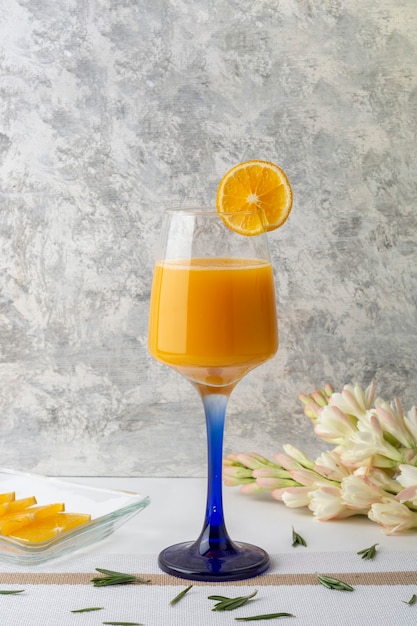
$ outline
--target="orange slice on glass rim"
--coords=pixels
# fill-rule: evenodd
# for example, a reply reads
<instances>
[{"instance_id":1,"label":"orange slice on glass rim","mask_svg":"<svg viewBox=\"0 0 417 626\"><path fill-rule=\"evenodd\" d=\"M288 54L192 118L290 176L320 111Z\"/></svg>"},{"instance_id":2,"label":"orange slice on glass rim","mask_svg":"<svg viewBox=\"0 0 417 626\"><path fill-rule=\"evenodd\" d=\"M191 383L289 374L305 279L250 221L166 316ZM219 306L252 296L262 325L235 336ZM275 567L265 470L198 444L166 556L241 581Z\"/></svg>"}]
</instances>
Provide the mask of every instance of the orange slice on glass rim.
<instances>
[{"instance_id":1,"label":"orange slice on glass rim","mask_svg":"<svg viewBox=\"0 0 417 626\"><path fill-rule=\"evenodd\" d=\"M260 160L252 160L238 164L226 173L219 185L216 200L217 211L231 214L221 216L229 228L243 235L258 235L264 230L271 231L277 229L288 219L292 206L292 189L285 172L278 166L271 162ZM247 212L255 208L262 209L265 225L255 216L249 217Z\"/></svg>"}]
</instances>

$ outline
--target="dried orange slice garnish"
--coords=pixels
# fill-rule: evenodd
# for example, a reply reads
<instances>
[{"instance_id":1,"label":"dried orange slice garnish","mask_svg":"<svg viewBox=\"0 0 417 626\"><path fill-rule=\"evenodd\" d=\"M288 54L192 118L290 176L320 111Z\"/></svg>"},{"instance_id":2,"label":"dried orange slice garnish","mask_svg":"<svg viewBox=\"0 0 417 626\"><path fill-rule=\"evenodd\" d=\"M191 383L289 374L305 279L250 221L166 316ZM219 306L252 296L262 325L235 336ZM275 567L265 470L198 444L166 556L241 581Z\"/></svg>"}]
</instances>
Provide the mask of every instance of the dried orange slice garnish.
<instances>
[{"instance_id":1,"label":"dried orange slice garnish","mask_svg":"<svg viewBox=\"0 0 417 626\"><path fill-rule=\"evenodd\" d=\"M39 520L37 520L18 529L10 535L13 538L30 542L41 542L53 538L61 533L85 524L90 521L91 516L87 514L69 513L58 513Z\"/></svg>"},{"instance_id":2,"label":"dried orange slice garnish","mask_svg":"<svg viewBox=\"0 0 417 626\"><path fill-rule=\"evenodd\" d=\"M256 235L265 230L271 231L277 229L285 222L289 215L292 207L292 190L285 172L278 166L268 161L252 160L237 165L225 174L219 185L216 200L217 211L231 215L222 215L223 220L232 230L245 235ZM248 218L248 212L255 208L262 209L266 224L262 225L261 221L258 217Z\"/></svg>"}]
</instances>

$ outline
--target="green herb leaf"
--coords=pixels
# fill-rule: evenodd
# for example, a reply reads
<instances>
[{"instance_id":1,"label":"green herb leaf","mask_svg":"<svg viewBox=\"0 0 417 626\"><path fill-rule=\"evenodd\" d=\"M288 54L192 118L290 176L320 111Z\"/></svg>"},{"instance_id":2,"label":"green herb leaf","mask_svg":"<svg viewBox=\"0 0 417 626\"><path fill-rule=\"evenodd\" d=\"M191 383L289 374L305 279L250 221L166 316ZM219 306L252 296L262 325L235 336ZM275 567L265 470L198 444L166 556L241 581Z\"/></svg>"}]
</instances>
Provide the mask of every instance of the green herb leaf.
<instances>
[{"instance_id":1,"label":"green herb leaf","mask_svg":"<svg viewBox=\"0 0 417 626\"><path fill-rule=\"evenodd\" d=\"M246 596L241 596L233 598L230 598L222 596L210 596L207 598L217 600L217 604L213 607L212 611L218 611L233 610L240 607L244 605L252 598L257 594L257 590Z\"/></svg>"},{"instance_id":2,"label":"green herb leaf","mask_svg":"<svg viewBox=\"0 0 417 626\"><path fill-rule=\"evenodd\" d=\"M105 575L102 577L96 577L90 580L96 587L100 587L104 586L122 584L136 583L145 584L150 583L150 581L140 577L133 575L114 571L100 568L95 569L99 572Z\"/></svg>"},{"instance_id":3,"label":"green herb leaf","mask_svg":"<svg viewBox=\"0 0 417 626\"><path fill-rule=\"evenodd\" d=\"M412 605L416 603L417 599L417 595L415 594L413 594L409 601L403 601L401 602L405 603L409 605Z\"/></svg>"},{"instance_id":4,"label":"green herb leaf","mask_svg":"<svg viewBox=\"0 0 417 626\"><path fill-rule=\"evenodd\" d=\"M344 582L339 579L326 576L322 575L317 575L318 581L324 586L330 589L342 590L349 591L353 591L354 589L352 586Z\"/></svg>"},{"instance_id":5,"label":"green herb leaf","mask_svg":"<svg viewBox=\"0 0 417 626\"><path fill-rule=\"evenodd\" d=\"M264 620L277 618L284 617L294 617L294 615L289 613L283 612L279 612L281 613L273 613L269 614L259 615L248 617L235 618L236 621L247 621Z\"/></svg>"},{"instance_id":6,"label":"green herb leaf","mask_svg":"<svg viewBox=\"0 0 417 626\"><path fill-rule=\"evenodd\" d=\"M375 544L367 548L357 552L358 555L361 555L362 559L369 560L374 558L376 554L376 548L379 544Z\"/></svg>"},{"instance_id":7,"label":"green herb leaf","mask_svg":"<svg viewBox=\"0 0 417 626\"><path fill-rule=\"evenodd\" d=\"M0 590L0 594L3 595L13 595L21 593L25 591L26 590L23 589L19 590Z\"/></svg>"},{"instance_id":8,"label":"green herb leaf","mask_svg":"<svg viewBox=\"0 0 417 626\"><path fill-rule=\"evenodd\" d=\"M297 533L294 529L294 527L292 527L292 546L294 547L298 545L305 546L306 548L307 544L303 537Z\"/></svg>"},{"instance_id":9,"label":"green herb leaf","mask_svg":"<svg viewBox=\"0 0 417 626\"><path fill-rule=\"evenodd\" d=\"M194 585L190 585L184 589L170 601L170 605L172 606L178 603L186 594L192 587Z\"/></svg>"},{"instance_id":10,"label":"green herb leaf","mask_svg":"<svg viewBox=\"0 0 417 626\"><path fill-rule=\"evenodd\" d=\"M102 624L116 626L145 626L141 623L133 622L124 622L116 621L118 622L110 621L104 621L106 622L102 622Z\"/></svg>"},{"instance_id":11,"label":"green herb leaf","mask_svg":"<svg viewBox=\"0 0 417 626\"><path fill-rule=\"evenodd\" d=\"M87 607L89 608L85 608L71 611L73 613L81 613L94 611L103 610L104 607Z\"/></svg>"}]
</instances>

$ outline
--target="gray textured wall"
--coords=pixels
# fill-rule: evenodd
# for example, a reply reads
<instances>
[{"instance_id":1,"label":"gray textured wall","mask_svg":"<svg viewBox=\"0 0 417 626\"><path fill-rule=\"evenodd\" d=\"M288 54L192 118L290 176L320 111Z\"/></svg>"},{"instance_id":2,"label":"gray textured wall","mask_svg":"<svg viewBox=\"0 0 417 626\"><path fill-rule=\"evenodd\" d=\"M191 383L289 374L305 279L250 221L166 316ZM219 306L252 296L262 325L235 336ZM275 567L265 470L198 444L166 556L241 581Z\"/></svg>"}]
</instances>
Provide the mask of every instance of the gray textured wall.
<instances>
[{"instance_id":1,"label":"gray textured wall","mask_svg":"<svg viewBox=\"0 0 417 626\"><path fill-rule=\"evenodd\" d=\"M367 383L374 377L383 396L399 395L407 407L417 400L417 263L416 245L417 5L415 0L104 0L3 0L0 5L0 454L1 465L55 474L92 475L202 475L205 471L205 436L201 405L193 388L176 374L152 361L146 350L147 317L153 253L163 207L180 203L213 202L220 177L237 162L253 158L271 159L285 168L293 185L295 203L289 222L269 237L275 269L280 321L281 349L275 359L249 375L236 389L230 405L225 444L227 453L252 450L269 455L287 441L316 451L314 436L296 396L329 381L337 387L352 381Z\"/></svg>"}]
</instances>

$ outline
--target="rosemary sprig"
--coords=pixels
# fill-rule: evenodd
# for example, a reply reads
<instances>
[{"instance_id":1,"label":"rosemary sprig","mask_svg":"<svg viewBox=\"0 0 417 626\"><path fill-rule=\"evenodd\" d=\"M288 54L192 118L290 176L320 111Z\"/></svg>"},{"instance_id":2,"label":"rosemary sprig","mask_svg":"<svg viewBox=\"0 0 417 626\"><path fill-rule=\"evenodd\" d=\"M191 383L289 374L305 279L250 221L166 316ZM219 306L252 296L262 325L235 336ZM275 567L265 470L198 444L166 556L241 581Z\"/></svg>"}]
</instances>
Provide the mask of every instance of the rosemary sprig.
<instances>
[{"instance_id":1,"label":"rosemary sprig","mask_svg":"<svg viewBox=\"0 0 417 626\"><path fill-rule=\"evenodd\" d=\"M294 547L298 545L305 546L306 548L307 544L303 537L297 533L294 529L294 527L292 527L292 546Z\"/></svg>"},{"instance_id":2,"label":"rosemary sprig","mask_svg":"<svg viewBox=\"0 0 417 626\"><path fill-rule=\"evenodd\" d=\"M254 592L246 596L240 596L233 598L217 595L213 595L208 597L208 599L215 600L218 602L215 605L212 610L214 611L218 611L233 610L240 607L244 605L252 598L257 594L257 589Z\"/></svg>"},{"instance_id":3,"label":"rosemary sprig","mask_svg":"<svg viewBox=\"0 0 417 626\"><path fill-rule=\"evenodd\" d=\"M410 599L409 601L401 601L406 604L411 605L415 604L417 600L417 595L415 594L413 594Z\"/></svg>"},{"instance_id":4,"label":"rosemary sprig","mask_svg":"<svg viewBox=\"0 0 417 626\"><path fill-rule=\"evenodd\" d=\"M74 610L71 610L72 613L79 613L90 612L94 611L103 610L104 607L88 607L86 608Z\"/></svg>"},{"instance_id":5,"label":"rosemary sprig","mask_svg":"<svg viewBox=\"0 0 417 626\"><path fill-rule=\"evenodd\" d=\"M282 612L278 613L273 613L248 617L245 617L235 618L236 621L247 621L264 620L277 618L284 617L294 617L294 615L290 613Z\"/></svg>"},{"instance_id":6,"label":"rosemary sprig","mask_svg":"<svg viewBox=\"0 0 417 626\"><path fill-rule=\"evenodd\" d=\"M171 600L169 604L172 606L178 603L186 594L191 589L193 585L190 585L184 589L179 593Z\"/></svg>"},{"instance_id":7,"label":"rosemary sprig","mask_svg":"<svg viewBox=\"0 0 417 626\"><path fill-rule=\"evenodd\" d=\"M349 591L353 591L354 589L352 586L344 582L339 579L330 577L323 575L317 575L318 581L324 586L330 589L342 590Z\"/></svg>"},{"instance_id":8,"label":"rosemary sprig","mask_svg":"<svg viewBox=\"0 0 417 626\"><path fill-rule=\"evenodd\" d=\"M375 544L367 548L357 552L358 555L361 555L362 559L369 560L374 558L376 554L376 548L379 544Z\"/></svg>"},{"instance_id":9,"label":"rosemary sprig","mask_svg":"<svg viewBox=\"0 0 417 626\"><path fill-rule=\"evenodd\" d=\"M111 585L124 584L135 583L146 584L151 581L134 575L128 574L105 569L99 568L95 570L99 572L105 575L102 577L96 577L90 580L92 581L95 587L99 587Z\"/></svg>"},{"instance_id":10,"label":"rosemary sprig","mask_svg":"<svg viewBox=\"0 0 417 626\"><path fill-rule=\"evenodd\" d=\"M118 622L112 621L104 621L106 622L102 622L102 624L116 626L145 626L141 623L133 622L124 622L116 621Z\"/></svg>"},{"instance_id":11,"label":"rosemary sprig","mask_svg":"<svg viewBox=\"0 0 417 626\"><path fill-rule=\"evenodd\" d=\"M25 591L24 589L19 589L21 590L0 590L0 594L3 595L12 595L21 593Z\"/></svg>"}]
</instances>

